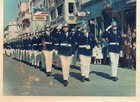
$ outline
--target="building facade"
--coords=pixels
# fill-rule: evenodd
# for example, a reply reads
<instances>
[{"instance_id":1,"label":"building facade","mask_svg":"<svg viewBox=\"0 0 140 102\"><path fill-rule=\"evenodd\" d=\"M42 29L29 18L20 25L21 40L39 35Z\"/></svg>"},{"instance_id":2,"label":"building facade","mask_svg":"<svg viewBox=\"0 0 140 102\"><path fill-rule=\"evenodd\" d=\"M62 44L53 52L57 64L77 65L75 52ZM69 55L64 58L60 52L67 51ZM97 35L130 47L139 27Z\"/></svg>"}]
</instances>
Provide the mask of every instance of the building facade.
<instances>
[{"instance_id":1,"label":"building facade","mask_svg":"<svg viewBox=\"0 0 140 102\"><path fill-rule=\"evenodd\" d=\"M49 24L49 20L48 7L48 0L32 0L31 4L32 14L31 12L32 16L31 23L31 28L33 32L37 31L41 31L40 30L45 28L46 24Z\"/></svg>"},{"instance_id":2,"label":"building facade","mask_svg":"<svg viewBox=\"0 0 140 102\"><path fill-rule=\"evenodd\" d=\"M136 0L112 0L111 4L112 2L113 14L113 18L119 23L119 27L121 28L119 28L122 32L127 33L129 27L130 27L132 31L136 28Z\"/></svg>"},{"instance_id":3,"label":"building facade","mask_svg":"<svg viewBox=\"0 0 140 102\"><path fill-rule=\"evenodd\" d=\"M90 31L94 33L96 37L100 30L104 31L111 23L113 20L117 21L119 28L124 33L128 31L128 27L130 26L132 30L136 28L136 0L88 0L87 2L83 2L81 5L81 10L90 11L90 15L83 18L83 20L87 21L87 23L89 26Z\"/></svg>"},{"instance_id":4,"label":"building facade","mask_svg":"<svg viewBox=\"0 0 140 102\"><path fill-rule=\"evenodd\" d=\"M71 28L76 27L80 27L84 24L83 23L88 25L90 32L94 33L95 37L100 31L104 31L111 23L113 19L114 20L118 22L119 28L122 32L127 32L129 26L132 30L136 28L136 0L29 0L26 2L20 2L20 0L18 0L18 14L17 23L19 31L19 35L21 34L33 32L38 31L45 28L46 25L49 24L53 27L55 27L59 24L67 23L69 24Z\"/></svg>"},{"instance_id":5,"label":"building facade","mask_svg":"<svg viewBox=\"0 0 140 102\"><path fill-rule=\"evenodd\" d=\"M16 22L9 22L8 26L6 26L6 28L4 30L4 40L7 41L12 39L16 37L17 37L18 33L19 30Z\"/></svg>"},{"instance_id":6,"label":"building facade","mask_svg":"<svg viewBox=\"0 0 140 102\"><path fill-rule=\"evenodd\" d=\"M67 23L71 25L69 26L72 26L76 24L76 18L75 14L76 10L75 0L48 0L49 2L49 8L50 20L50 24L52 27L56 27L58 24L62 24L66 22Z\"/></svg>"},{"instance_id":7,"label":"building facade","mask_svg":"<svg viewBox=\"0 0 140 102\"><path fill-rule=\"evenodd\" d=\"M94 33L96 36L100 29L102 29L103 31L104 28L102 15L102 11L104 7L104 1L102 0L89 0L89 1L82 4L81 6L81 10L89 11L90 13L90 15L83 18L84 21L86 21L89 27L90 32Z\"/></svg>"},{"instance_id":8,"label":"building facade","mask_svg":"<svg viewBox=\"0 0 140 102\"><path fill-rule=\"evenodd\" d=\"M20 35L24 33L28 33L32 30L30 29L31 25L31 10L30 6L31 0L29 0L25 3L20 1L18 1L18 16L17 21L19 28L20 33L19 31L19 33Z\"/></svg>"}]
</instances>

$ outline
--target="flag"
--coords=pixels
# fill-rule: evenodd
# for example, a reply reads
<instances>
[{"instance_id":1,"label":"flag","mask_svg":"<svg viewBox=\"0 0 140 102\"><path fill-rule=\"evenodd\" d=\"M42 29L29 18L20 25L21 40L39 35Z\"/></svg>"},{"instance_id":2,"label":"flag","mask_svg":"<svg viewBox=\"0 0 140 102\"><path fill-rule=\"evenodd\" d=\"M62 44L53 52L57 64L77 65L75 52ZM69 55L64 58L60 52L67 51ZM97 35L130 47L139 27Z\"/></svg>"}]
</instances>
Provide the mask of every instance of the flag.
<instances>
[{"instance_id":1,"label":"flag","mask_svg":"<svg viewBox=\"0 0 140 102\"><path fill-rule=\"evenodd\" d=\"M33 8L33 10L32 10L34 15L41 15L48 16L48 9L46 8Z\"/></svg>"}]
</instances>

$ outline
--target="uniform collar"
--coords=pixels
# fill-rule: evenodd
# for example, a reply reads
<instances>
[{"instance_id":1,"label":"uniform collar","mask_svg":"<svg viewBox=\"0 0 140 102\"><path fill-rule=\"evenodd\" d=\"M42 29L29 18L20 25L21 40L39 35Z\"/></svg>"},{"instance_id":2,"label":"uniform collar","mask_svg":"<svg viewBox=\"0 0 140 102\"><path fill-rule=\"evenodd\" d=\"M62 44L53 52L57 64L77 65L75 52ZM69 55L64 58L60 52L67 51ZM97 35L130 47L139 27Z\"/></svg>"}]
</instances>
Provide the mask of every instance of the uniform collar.
<instances>
[{"instance_id":1,"label":"uniform collar","mask_svg":"<svg viewBox=\"0 0 140 102\"><path fill-rule=\"evenodd\" d=\"M46 31L46 35L50 36L50 32L48 31Z\"/></svg>"},{"instance_id":2,"label":"uniform collar","mask_svg":"<svg viewBox=\"0 0 140 102\"><path fill-rule=\"evenodd\" d=\"M89 37L89 33L88 32L83 35L86 36L88 38Z\"/></svg>"},{"instance_id":3,"label":"uniform collar","mask_svg":"<svg viewBox=\"0 0 140 102\"><path fill-rule=\"evenodd\" d=\"M117 35L117 30L115 31L112 30L113 34Z\"/></svg>"},{"instance_id":4,"label":"uniform collar","mask_svg":"<svg viewBox=\"0 0 140 102\"><path fill-rule=\"evenodd\" d=\"M65 35L67 38L69 34L69 32L66 32Z\"/></svg>"}]
</instances>

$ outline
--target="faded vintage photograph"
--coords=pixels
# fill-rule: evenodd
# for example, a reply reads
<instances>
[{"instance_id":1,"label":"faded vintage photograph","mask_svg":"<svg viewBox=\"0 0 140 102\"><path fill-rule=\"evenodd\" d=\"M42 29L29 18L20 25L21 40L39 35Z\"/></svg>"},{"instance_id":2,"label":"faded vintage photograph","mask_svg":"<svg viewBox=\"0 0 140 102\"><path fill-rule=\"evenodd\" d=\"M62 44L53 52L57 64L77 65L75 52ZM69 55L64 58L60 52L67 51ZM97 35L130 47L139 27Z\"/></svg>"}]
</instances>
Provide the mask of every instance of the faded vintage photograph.
<instances>
[{"instance_id":1,"label":"faded vintage photograph","mask_svg":"<svg viewBox=\"0 0 140 102\"><path fill-rule=\"evenodd\" d=\"M137 42L136 39L137 35L136 18L136 8L137 0L3 0L3 27L4 25L3 34L3 96L83 96L128 97L136 97L136 70L137 72L136 63L136 46Z\"/></svg>"}]
</instances>

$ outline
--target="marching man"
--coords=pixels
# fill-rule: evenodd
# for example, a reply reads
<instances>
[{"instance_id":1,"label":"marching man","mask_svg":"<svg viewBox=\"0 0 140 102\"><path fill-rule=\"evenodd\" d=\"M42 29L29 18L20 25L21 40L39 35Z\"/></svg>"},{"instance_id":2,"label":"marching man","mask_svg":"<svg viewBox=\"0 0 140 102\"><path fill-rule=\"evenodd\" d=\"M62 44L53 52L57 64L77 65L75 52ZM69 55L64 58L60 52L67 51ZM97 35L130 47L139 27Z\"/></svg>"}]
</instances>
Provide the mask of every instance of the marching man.
<instances>
[{"instance_id":1,"label":"marching man","mask_svg":"<svg viewBox=\"0 0 140 102\"><path fill-rule=\"evenodd\" d=\"M32 44L32 37L30 33L28 33L27 43L26 41L27 44L26 49L26 62L29 66L31 62L30 63L31 56Z\"/></svg>"},{"instance_id":2,"label":"marching man","mask_svg":"<svg viewBox=\"0 0 140 102\"><path fill-rule=\"evenodd\" d=\"M118 67L119 55L121 48L122 40L121 33L118 31L117 26L117 22L113 21L111 24L111 26L109 26L106 30L106 31L103 35L104 38L108 38L109 40L110 45L109 43L109 49L108 49L110 57L111 63L112 73L112 77L110 78L114 81L117 81L118 80L117 75Z\"/></svg>"},{"instance_id":3,"label":"marching man","mask_svg":"<svg viewBox=\"0 0 140 102\"><path fill-rule=\"evenodd\" d=\"M93 34L88 32L88 30L87 25L84 25L82 29L83 35L82 33L79 37L78 44L79 45L78 50L79 55L80 59L81 70L82 80L81 80L82 82L86 81L90 81L89 76L90 71L90 67L92 52L93 47L94 49L95 43L96 43L94 39L94 35Z\"/></svg>"},{"instance_id":4,"label":"marching man","mask_svg":"<svg viewBox=\"0 0 140 102\"><path fill-rule=\"evenodd\" d=\"M55 67L60 67L61 66L60 63L61 65L60 60L60 55L58 53L60 46L59 39L60 37L59 36L61 35L62 31L62 26L64 25L60 24L56 27L57 28L53 30L53 34L51 35L53 35L54 43L54 52L53 61L55 65Z\"/></svg>"},{"instance_id":5,"label":"marching man","mask_svg":"<svg viewBox=\"0 0 140 102\"><path fill-rule=\"evenodd\" d=\"M36 31L34 37L32 39L32 51L33 49L32 58L32 64L36 69L37 67L37 58L39 45L39 38L38 31Z\"/></svg>"},{"instance_id":6,"label":"marching man","mask_svg":"<svg viewBox=\"0 0 140 102\"><path fill-rule=\"evenodd\" d=\"M52 60L53 56L52 58L53 54L53 39L50 26L48 24L46 27L46 30L42 32L43 34L41 39L42 43L42 47L43 53L45 57L46 72L47 76L50 76L52 71Z\"/></svg>"},{"instance_id":7,"label":"marching man","mask_svg":"<svg viewBox=\"0 0 140 102\"><path fill-rule=\"evenodd\" d=\"M70 66L72 58L73 50L73 41L74 43L72 35L70 34L68 24L64 24L63 27L63 31L60 36L60 48L58 52L59 55L60 53L60 58L62 67L63 79L64 81L63 82L64 86L67 86L68 85L68 81Z\"/></svg>"}]
</instances>

